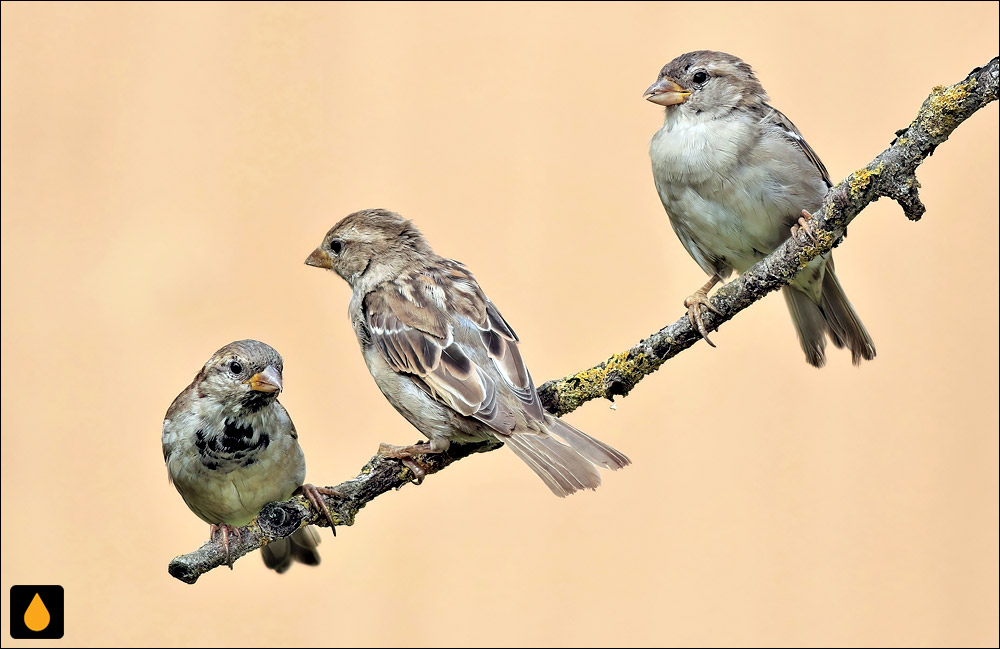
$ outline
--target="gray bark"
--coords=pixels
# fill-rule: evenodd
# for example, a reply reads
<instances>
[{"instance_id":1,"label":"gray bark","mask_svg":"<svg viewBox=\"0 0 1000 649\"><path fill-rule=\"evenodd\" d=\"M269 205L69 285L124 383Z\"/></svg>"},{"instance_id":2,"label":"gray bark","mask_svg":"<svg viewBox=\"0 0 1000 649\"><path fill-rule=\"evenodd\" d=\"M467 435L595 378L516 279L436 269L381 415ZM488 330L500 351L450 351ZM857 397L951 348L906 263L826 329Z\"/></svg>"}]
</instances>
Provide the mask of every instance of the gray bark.
<instances>
[{"instance_id":1,"label":"gray bark","mask_svg":"<svg viewBox=\"0 0 1000 649\"><path fill-rule=\"evenodd\" d=\"M848 225L869 203L885 196L898 202L908 219L917 220L926 212L917 191L920 186L914 171L965 120L988 103L996 101L1000 68L996 57L953 86L934 88L909 126L899 131L889 147L863 168L856 171L831 189L810 224L816 242L802 233L790 239L751 269L717 291L711 299L722 315L707 312L703 320L711 331L771 292L788 283L810 260L833 249L842 241ZM659 368L667 360L696 343L701 338L685 316L596 366L541 385L538 392L546 409L557 417L570 412L589 400L627 395L639 381ZM337 525L353 525L356 515L370 500L415 480L413 474L397 460L374 456L356 477L333 487L342 496L324 496ZM296 496L285 502L267 504L254 522L242 529L240 538L230 538L230 553L234 560L307 524L329 526L323 515L311 509L303 496ZM220 542L212 540L193 552L174 558L167 567L171 575L192 585L204 573L227 563ZM446 454L420 456L418 460L430 475L467 456L500 447L499 443L491 445L465 446L452 445Z\"/></svg>"}]
</instances>

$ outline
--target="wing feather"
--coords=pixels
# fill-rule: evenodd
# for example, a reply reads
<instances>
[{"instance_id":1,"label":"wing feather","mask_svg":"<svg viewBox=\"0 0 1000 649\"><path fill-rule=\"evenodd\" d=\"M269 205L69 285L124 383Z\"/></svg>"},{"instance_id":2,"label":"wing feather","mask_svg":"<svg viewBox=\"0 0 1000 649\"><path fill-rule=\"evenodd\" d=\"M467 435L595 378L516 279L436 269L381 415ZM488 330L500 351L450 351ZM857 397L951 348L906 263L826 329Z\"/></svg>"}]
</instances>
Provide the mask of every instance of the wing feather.
<instances>
[{"instance_id":1,"label":"wing feather","mask_svg":"<svg viewBox=\"0 0 1000 649\"><path fill-rule=\"evenodd\" d=\"M392 370L410 378L440 404L488 426L561 497L581 489L595 489L601 481L595 464L615 470L628 464L629 459L611 447L544 413L532 380L519 351L517 335L479 287L472 275L458 262L438 259L435 263L416 272L407 273L365 295L363 310L371 341Z\"/></svg>"},{"instance_id":2,"label":"wing feather","mask_svg":"<svg viewBox=\"0 0 1000 649\"><path fill-rule=\"evenodd\" d=\"M828 187L833 187L826 167L812 148L805 140L798 129L791 120L777 109L765 104L767 113L761 121L777 126L784 136L798 147L815 167Z\"/></svg>"},{"instance_id":3,"label":"wing feather","mask_svg":"<svg viewBox=\"0 0 1000 649\"><path fill-rule=\"evenodd\" d=\"M438 401L463 415L474 417L500 433L509 433L515 425L513 412L497 399L497 378L501 379L527 407L527 411L542 417L541 407L529 375L517 348L517 337L479 287L470 273L459 264L449 260L443 269L425 269L420 273L402 276L392 285L387 285L370 293L365 300L365 315L372 341L384 359L395 371L409 375L418 382ZM442 284L450 284L451 291L439 290Z\"/></svg>"}]
</instances>

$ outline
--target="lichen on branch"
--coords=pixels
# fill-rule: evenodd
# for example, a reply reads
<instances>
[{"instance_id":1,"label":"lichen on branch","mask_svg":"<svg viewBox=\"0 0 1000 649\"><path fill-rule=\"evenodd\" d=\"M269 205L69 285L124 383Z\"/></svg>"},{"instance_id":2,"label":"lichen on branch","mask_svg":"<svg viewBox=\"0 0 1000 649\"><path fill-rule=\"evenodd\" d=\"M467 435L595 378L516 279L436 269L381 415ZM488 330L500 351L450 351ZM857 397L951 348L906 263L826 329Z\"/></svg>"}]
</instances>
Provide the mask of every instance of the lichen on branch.
<instances>
[{"instance_id":1,"label":"lichen on branch","mask_svg":"<svg viewBox=\"0 0 1000 649\"><path fill-rule=\"evenodd\" d=\"M839 244L848 225L867 205L884 196L898 201L908 219L917 220L926 212L918 194L919 185L914 171L964 121L980 108L997 99L998 61L996 57L984 66L975 69L962 81L949 87L935 87L908 128L901 129L889 147L863 168L856 171L831 189L809 223L817 243L803 235L790 239L760 262L716 292L711 301L723 314L708 312L702 318L709 329L716 329L748 306L789 282L808 262ZM538 388L543 404L552 413L560 416L570 412L591 399L624 396L643 378L667 360L697 342L701 338L685 316L641 341L628 351L614 356L595 367L544 383Z\"/></svg>"},{"instance_id":2,"label":"lichen on branch","mask_svg":"<svg viewBox=\"0 0 1000 649\"><path fill-rule=\"evenodd\" d=\"M839 244L849 223L870 203L885 196L898 202L908 219L917 220L926 212L918 194L919 185L914 170L965 120L988 103L996 101L1000 66L995 56L988 64L971 72L965 79L949 87L935 86L909 127L899 130L889 147L863 168L854 172L829 191L810 224L816 242L803 235L790 239L746 272L719 289L711 299L722 315L709 312L704 315L705 325L712 331L769 293L787 284L808 262ZM537 390L546 410L559 417L594 399L627 395L642 379L658 369L667 360L695 344L701 338L685 316L596 366L541 385ZM413 481L413 475L397 460L377 456L368 461L357 477L332 487L343 496L324 496L337 525L352 525L359 510L376 497ZM230 552L234 560L306 525L329 526L323 515L309 508L306 498L297 496L288 501L265 505L255 521L242 529L240 537L230 543ZM221 543L210 541L196 551L174 558L167 567L171 575L187 583L194 583L204 573L227 563ZM419 456L419 461L430 475L471 454L498 449L500 443L473 445L452 444L447 453Z\"/></svg>"}]
</instances>

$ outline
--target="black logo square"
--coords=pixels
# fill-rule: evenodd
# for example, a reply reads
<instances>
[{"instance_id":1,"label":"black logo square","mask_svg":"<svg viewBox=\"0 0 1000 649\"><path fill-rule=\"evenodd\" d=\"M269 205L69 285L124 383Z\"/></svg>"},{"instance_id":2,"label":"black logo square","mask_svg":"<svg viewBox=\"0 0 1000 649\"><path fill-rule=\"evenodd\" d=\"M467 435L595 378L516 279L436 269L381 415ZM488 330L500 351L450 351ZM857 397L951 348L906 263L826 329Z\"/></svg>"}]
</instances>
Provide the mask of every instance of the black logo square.
<instances>
[{"instance_id":1,"label":"black logo square","mask_svg":"<svg viewBox=\"0 0 1000 649\"><path fill-rule=\"evenodd\" d=\"M40 585L36 586L12 586L10 590L10 637L17 639L55 639L62 638L64 633L64 588L58 585Z\"/></svg>"}]
</instances>

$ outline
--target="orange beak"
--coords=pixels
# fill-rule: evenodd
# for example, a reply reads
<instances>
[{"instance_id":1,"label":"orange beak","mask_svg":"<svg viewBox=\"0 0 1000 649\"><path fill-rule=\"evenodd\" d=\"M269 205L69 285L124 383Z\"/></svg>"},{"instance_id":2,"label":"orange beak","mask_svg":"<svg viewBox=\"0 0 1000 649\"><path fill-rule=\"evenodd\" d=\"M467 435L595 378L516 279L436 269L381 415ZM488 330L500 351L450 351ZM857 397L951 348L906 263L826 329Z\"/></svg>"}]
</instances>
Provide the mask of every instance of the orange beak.
<instances>
[{"instance_id":1,"label":"orange beak","mask_svg":"<svg viewBox=\"0 0 1000 649\"><path fill-rule=\"evenodd\" d=\"M691 92L668 78L662 78L652 85L645 91L644 96L648 101L664 106L669 106L682 103L687 100Z\"/></svg>"},{"instance_id":2,"label":"orange beak","mask_svg":"<svg viewBox=\"0 0 1000 649\"><path fill-rule=\"evenodd\" d=\"M252 376L247 382L253 391L269 393L274 392L280 392L282 388L282 383L280 373L273 367L268 365L265 370Z\"/></svg>"}]
</instances>

